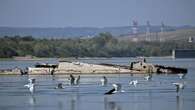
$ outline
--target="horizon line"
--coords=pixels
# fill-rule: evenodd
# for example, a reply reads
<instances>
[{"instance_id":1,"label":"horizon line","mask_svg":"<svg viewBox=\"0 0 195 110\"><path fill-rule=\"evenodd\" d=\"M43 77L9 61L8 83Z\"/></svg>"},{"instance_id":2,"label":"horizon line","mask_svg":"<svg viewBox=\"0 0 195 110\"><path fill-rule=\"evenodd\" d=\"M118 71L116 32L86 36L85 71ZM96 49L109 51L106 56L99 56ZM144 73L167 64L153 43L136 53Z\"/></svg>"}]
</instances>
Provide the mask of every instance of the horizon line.
<instances>
[{"instance_id":1,"label":"horizon line","mask_svg":"<svg viewBox=\"0 0 195 110\"><path fill-rule=\"evenodd\" d=\"M130 26L125 25L117 26L101 26L103 27L95 26L64 26L66 27L58 26L60 27L54 26L46 26L48 27L44 26L1 26L0 24L0 28L110 28L125 27L133 27L133 25L128 25ZM194 25L190 25L186 24L184 25L166 25L164 26L177 27L183 27L184 26L195 27ZM158 25L156 24L152 25L149 26L161 26L161 24ZM145 24L146 25L141 24L143 25L138 25L138 27L143 26L148 26Z\"/></svg>"}]
</instances>

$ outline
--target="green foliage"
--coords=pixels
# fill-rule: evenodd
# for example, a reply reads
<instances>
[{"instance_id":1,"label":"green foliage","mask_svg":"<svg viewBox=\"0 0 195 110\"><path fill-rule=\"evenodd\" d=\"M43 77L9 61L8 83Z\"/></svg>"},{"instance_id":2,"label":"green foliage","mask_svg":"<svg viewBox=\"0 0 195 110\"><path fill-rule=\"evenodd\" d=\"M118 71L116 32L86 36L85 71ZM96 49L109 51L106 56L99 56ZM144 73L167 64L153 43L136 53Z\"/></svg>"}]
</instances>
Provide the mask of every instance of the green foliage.
<instances>
[{"instance_id":1,"label":"green foliage","mask_svg":"<svg viewBox=\"0 0 195 110\"><path fill-rule=\"evenodd\" d=\"M74 39L34 39L33 37L29 36L22 37L18 36L11 37L5 36L0 38L0 57L3 58L9 58L15 56L19 56L32 55L38 57L124 57L145 56L166 56L171 55L172 48L173 49L195 49L195 44L186 42L178 41L156 42L132 42L127 40L125 41L119 40L115 38L109 33L102 33L97 36L93 38L83 39L78 39L80 38Z\"/></svg>"}]
</instances>

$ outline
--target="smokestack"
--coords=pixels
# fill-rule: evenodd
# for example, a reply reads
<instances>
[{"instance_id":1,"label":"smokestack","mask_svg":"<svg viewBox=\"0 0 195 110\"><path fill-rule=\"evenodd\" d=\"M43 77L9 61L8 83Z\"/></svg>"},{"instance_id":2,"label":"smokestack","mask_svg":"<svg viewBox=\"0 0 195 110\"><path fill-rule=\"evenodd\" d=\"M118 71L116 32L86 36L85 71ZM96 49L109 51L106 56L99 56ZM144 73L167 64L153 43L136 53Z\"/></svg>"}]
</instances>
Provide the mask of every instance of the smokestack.
<instances>
[{"instance_id":1,"label":"smokestack","mask_svg":"<svg viewBox=\"0 0 195 110\"><path fill-rule=\"evenodd\" d=\"M151 26L149 21L146 21L146 39L144 40L149 41L151 41L150 36L150 30Z\"/></svg>"},{"instance_id":2,"label":"smokestack","mask_svg":"<svg viewBox=\"0 0 195 110\"><path fill-rule=\"evenodd\" d=\"M133 21L133 25L132 30L133 34L137 36L138 32L138 22L134 20Z\"/></svg>"}]
</instances>

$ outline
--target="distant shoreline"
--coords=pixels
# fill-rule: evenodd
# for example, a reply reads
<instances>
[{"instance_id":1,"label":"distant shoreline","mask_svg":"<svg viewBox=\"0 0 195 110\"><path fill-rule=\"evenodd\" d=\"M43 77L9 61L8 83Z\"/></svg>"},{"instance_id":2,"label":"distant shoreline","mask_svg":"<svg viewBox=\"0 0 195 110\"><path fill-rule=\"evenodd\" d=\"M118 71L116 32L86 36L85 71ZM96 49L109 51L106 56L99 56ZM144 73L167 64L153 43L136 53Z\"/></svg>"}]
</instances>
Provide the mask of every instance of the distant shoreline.
<instances>
[{"instance_id":1,"label":"distant shoreline","mask_svg":"<svg viewBox=\"0 0 195 110\"><path fill-rule=\"evenodd\" d=\"M111 59L126 58L140 58L138 57L77 57L79 58L71 57L58 58L52 57L54 58L50 57L52 58L46 57L41 57L43 58L35 57L37 58L25 59L17 59L19 60L12 58L0 58L0 61L5 61L9 60L18 61L35 61L50 60L54 60L55 59L60 61L67 60L89 60L87 59L92 60L99 60L103 59L101 60L107 59ZM146 58L172 58L172 56L152 56L150 57L143 57Z\"/></svg>"}]
</instances>

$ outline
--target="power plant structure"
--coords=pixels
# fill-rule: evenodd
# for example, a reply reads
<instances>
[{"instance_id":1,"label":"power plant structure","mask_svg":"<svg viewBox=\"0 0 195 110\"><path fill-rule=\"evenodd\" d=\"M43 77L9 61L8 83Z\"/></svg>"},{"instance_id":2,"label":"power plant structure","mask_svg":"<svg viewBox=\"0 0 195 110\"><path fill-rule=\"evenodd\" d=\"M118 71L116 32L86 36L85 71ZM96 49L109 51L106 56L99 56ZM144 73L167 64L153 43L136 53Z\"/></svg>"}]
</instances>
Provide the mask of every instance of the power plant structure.
<instances>
[{"instance_id":1,"label":"power plant structure","mask_svg":"<svg viewBox=\"0 0 195 110\"><path fill-rule=\"evenodd\" d=\"M151 41L151 29L150 31L151 26L149 21L147 21L146 24L146 39L144 40L149 41Z\"/></svg>"},{"instance_id":2,"label":"power plant structure","mask_svg":"<svg viewBox=\"0 0 195 110\"><path fill-rule=\"evenodd\" d=\"M132 31L133 35L137 36L138 34L138 22L134 20L133 21Z\"/></svg>"},{"instance_id":3,"label":"power plant structure","mask_svg":"<svg viewBox=\"0 0 195 110\"><path fill-rule=\"evenodd\" d=\"M161 27L159 39L160 42L164 41L163 37L164 35L165 27L164 22L161 22Z\"/></svg>"}]
</instances>

